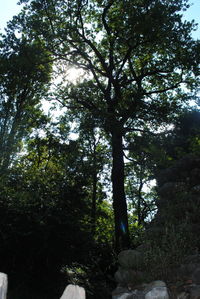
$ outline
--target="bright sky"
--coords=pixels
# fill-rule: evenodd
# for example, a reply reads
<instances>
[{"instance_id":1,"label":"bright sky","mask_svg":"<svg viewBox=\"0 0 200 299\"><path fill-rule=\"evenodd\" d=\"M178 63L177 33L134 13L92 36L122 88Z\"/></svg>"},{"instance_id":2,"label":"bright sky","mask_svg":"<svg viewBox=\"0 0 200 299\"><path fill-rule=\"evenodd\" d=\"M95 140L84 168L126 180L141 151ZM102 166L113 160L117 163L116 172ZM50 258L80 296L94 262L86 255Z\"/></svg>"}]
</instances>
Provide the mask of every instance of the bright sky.
<instances>
[{"instance_id":1,"label":"bright sky","mask_svg":"<svg viewBox=\"0 0 200 299\"><path fill-rule=\"evenodd\" d=\"M6 25L7 21L9 21L12 17L12 16L16 14L20 11L21 7L18 5L17 4L18 0L0 0L0 31L2 32L3 29ZM189 9L185 14L185 18L189 20L194 19L199 25L198 31L197 31L193 34L194 38L196 38L200 39L200 0L191 0L189 1L192 5Z\"/></svg>"},{"instance_id":2,"label":"bright sky","mask_svg":"<svg viewBox=\"0 0 200 299\"><path fill-rule=\"evenodd\" d=\"M21 6L17 5L18 0L0 0L0 28L1 32L6 27L6 23L15 15L19 13L21 9Z\"/></svg>"}]
</instances>

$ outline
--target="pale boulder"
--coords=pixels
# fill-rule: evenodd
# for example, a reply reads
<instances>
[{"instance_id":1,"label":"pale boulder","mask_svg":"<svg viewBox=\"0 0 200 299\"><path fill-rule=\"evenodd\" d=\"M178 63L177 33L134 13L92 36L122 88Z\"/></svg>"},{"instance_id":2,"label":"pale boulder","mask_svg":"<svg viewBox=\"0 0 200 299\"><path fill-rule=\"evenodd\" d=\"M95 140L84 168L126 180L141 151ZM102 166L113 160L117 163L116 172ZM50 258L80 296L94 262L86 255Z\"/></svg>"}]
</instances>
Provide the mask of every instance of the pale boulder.
<instances>
[{"instance_id":1,"label":"pale boulder","mask_svg":"<svg viewBox=\"0 0 200 299\"><path fill-rule=\"evenodd\" d=\"M145 299L169 299L169 296L168 291L166 285L163 281L155 281L151 283L150 283L146 289Z\"/></svg>"},{"instance_id":2,"label":"pale boulder","mask_svg":"<svg viewBox=\"0 0 200 299\"><path fill-rule=\"evenodd\" d=\"M7 275L5 273L1 273L0 271L0 299L6 299L7 291L8 282Z\"/></svg>"},{"instance_id":3,"label":"pale boulder","mask_svg":"<svg viewBox=\"0 0 200 299\"><path fill-rule=\"evenodd\" d=\"M76 285L70 285L72 284L68 285L64 291L64 292L60 299L86 299L85 291L84 288L80 287Z\"/></svg>"}]
</instances>

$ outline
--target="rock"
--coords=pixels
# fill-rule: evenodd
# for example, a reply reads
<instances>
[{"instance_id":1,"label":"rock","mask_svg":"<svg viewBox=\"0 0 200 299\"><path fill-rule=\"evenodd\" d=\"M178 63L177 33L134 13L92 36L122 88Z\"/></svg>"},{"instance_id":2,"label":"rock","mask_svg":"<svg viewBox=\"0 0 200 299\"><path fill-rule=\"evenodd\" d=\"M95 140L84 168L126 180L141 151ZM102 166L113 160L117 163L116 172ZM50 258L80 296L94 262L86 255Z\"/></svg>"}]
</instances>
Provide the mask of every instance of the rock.
<instances>
[{"instance_id":1,"label":"rock","mask_svg":"<svg viewBox=\"0 0 200 299\"><path fill-rule=\"evenodd\" d=\"M181 293L177 295L177 299L189 299L190 297L188 293L186 292L181 292Z\"/></svg>"},{"instance_id":2,"label":"rock","mask_svg":"<svg viewBox=\"0 0 200 299\"><path fill-rule=\"evenodd\" d=\"M190 290L190 297L188 298L193 299L200 299L200 285L195 285L197 286L192 286Z\"/></svg>"},{"instance_id":3,"label":"rock","mask_svg":"<svg viewBox=\"0 0 200 299\"><path fill-rule=\"evenodd\" d=\"M129 297L127 298L134 299L145 299L145 295L144 295L143 291L136 290L134 295L133 293L132 296L133 297Z\"/></svg>"},{"instance_id":4,"label":"rock","mask_svg":"<svg viewBox=\"0 0 200 299\"><path fill-rule=\"evenodd\" d=\"M80 287L76 285L70 285L72 284L68 285L64 291L64 292L60 299L85 299L85 297L86 299L85 292L84 288Z\"/></svg>"},{"instance_id":5,"label":"rock","mask_svg":"<svg viewBox=\"0 0 200 299\"><path fill-rule=\"evenodd\" d=\"M191 279L192 277L192 282L198 285L200 285L200 267L198 267L192 274Z\"/></svg>"},{"instance_id":6,"label":"rock","mask_svg":"<svg viewBox=\"0 0 200 299\"><path fill-rule=\"evenodd\" d=\"M129 292L128 288L120 286L117 286L115 290L112 292L112 296L120 296L125 293L128 293Z\"/></svg>"},{"instance_id":7,"label":"rock","mask_svg":"<svg viewBox=\"0 0 200 299\"><path fill-rule=\"evenodd\" d=\"M142 253L143 254L150 250L151 249L151 245L148 243L144 243L140 245L135 249L138 251Z\"/></svg>"},{"instance_id":8,"label":"rock","mask_svg":"<svg viewBox=\"0 0 200 299\"><path fill-rule=\"evenodd\" d=\"M143 257L142 253L136 250L125 250L121 252L120 252L118 256L118 261L121 267L125 269L132 269L136 270L142 266L143 264Z\"/></svg>"},{"instance_id":9,"label":"rock","mask_svg":"<svg viewBox=\"0 0 200 299\"><path fill-rule=\"evenodd\" d=\"M0 271L0 299L6 299L7 292L7 288L8 282L7 275L5 273L1 273Z\"/></svg>"},{"instance_id":10,"label":"rock","mask_svg":"<svg viewBox=\"0 0 200 299\"><path fill-rule=\"evenodd\" d=\"M145 299L144 293L141 291L136 290L131 292L120 294L122 295L116 295L112 296L112 299Z\"/></svg>"},{"instance_id":11,"label":"rock","mask_svg":"<svg viewBox=\"0 0 200 299\"><path fill-rule=\"evenodd\" d=\"M194 255L187 256L184 260L183 263L177 271L178 277L179 277L183 280L191 280L193 284L200 285L200 255L198 254Z\"/></svg>"},{"instance_id":12,"label":"rock","mask_svg":"<svg viewBox=\"0 0 200 299\"><path fill-rule=\"evenodd\" d=\"M166 287L156 287L154 288L149 292L145 295L145 299L169 299L169 297L168 292Z\"/></svg>"},{"instance_id":13,"label":"rock","mask_svg":"<svg viewBox=\"0 0 200 299\"><path fill-rule=\"evenodd\" d=\"M116 295L112 296L112 299L128 299L133 298L129 296L133 296L129 293L124 293L120 295Z\"/></svg>"},{"instance_id":14,"label":"rock","mask_svg":"<svg viewBox=\"0 0 200 299\"><path fill-rule=\"evenodd\" d=\"M156 281L154 281L150 283L146 284L145 289L144 287L144 292L145 294L149 292L154 288L158 287L162 287L160 288L165 287L166 289L166 285L165 282L158 280Z\"/></svg>"},{"instance_id":15,"label":"rock","mask_svg":"<svg viewBox=\"0 0 200 299\"><path fill-rule=\"evenodd\" d=\"M145 299L169 299L169 296L168 291L166 285L163 281L155 281L147 285L144 291L145 295Z\"/></svg>"},{"instance_id":16,"label":"rock","mask_svg":"<svg viewBox=\"0 0 200 299\"><path fill-rule=\"evenodd\" d=\"M128 269L127 270L120 267L116 273L115 273L114 277L116 281L117 282L122 285L126 285L130 283L133 283L134 281L134 280L136 273L134 270Z\"/></svg>"},{"instance_id":17,"label":"rock","mask_svg":"<svg viewBox=\"0 0 200 299\"><path fill-rule=\"evenodd\" d=\"M113 293L112 299L169 299L169 296L168 291L166 285L163 281L155 281L151 283L143 286L144 285L141 285L141 289L137 289L130 291L129 291L126 289L118 287L116 289Z\"/></svg>"},{"instance_id":18,"label":"rock","mask_svg":"<svg viewBox=\"0 0 200 299\"><path fill-rule=\"evenodd\" d=\"M135 285L141 282L143 275L143 273L139 271L135 271L132 269L125 269L121 267L120 266L118 270L115 274L114 277L117 283L118 282L121 286L134 285Z\"/></svg>"}]
</instances>

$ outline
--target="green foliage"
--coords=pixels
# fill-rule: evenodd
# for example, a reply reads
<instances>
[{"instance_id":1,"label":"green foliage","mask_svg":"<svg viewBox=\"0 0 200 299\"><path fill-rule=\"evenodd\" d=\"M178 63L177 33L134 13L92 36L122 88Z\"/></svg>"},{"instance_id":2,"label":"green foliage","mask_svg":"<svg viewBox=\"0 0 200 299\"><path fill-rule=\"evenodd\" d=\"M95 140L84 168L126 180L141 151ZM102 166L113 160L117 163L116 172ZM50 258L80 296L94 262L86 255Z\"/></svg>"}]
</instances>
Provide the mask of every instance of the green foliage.
<instances>
[{"instance_id":1,"label":"green foliage","mask_svg":"<svg viewBox=\"0 0 200 299\"><path fill-rule=\"evenodd\" d=\"M193 22L182 22L180 11L188 8L187 1L180 0L174 1L139 1L135 2L129 1L75 1L71 4L61 0L55 3L48 1L28 1L27 10L21 14L21 19L25 20L24 27L22 24L20 29L37 39L39 37L44 40L45 47L51 52L55 59L62 60L69 66L74 65L88 71L91 76L87 76L76 87L71 84L60 86L62 93L58 91L59 100L68 106L83 107L95 116L99 116L103 123L102 125L110 127L110 122L120 121L124 125L128 119L134 120L133 126L137 127L139 121L144 123L149 122L156 124L167 121L172 115L188 97L180 85L186 85L194 91L196 85L199 81L192 75L198 76L199 43L192 40L190 34L195 27Z\"/></svg>"},{"instance_id":2,"label":"green foliage","mask_svg":"<svg viewBox=\"0 0 200 299\"><path fill-rule=\"evenodd\" d=\"M1 203L0 207L1 219L1 243L0 250L2 258L1 265L2 270L9 274L11 285L11 289L21 284L21 280L27 283L26 287L31 289L35 287L35 282L40 275L40 283L38 280L38 292L44 292L50 280L52 284L58 292L56 284L63 280L59 273L63 263L71 263L75 260L83 261L86 257L91 240L87 226L84 221L84 217L88 210L86 201L83 200L85 196L81 188L80 183L75 185L70 186L61 175L50 167L45 174L40 170L36 171L31 169L24 172L17 170L12 172L5 179L1 181ZM21 272L21 276L16 274ZM12 255L12 259L8 258ZM19 277L19 282L16 277Z\"/></svg>"},{"instance_id":3,"label":"green foliage","mask_svg":"<svg viewBox=\"0 0 200 299\"><path fill-rule=\"evenodd\" d=\"M98 204L97 209L96 233L95 238L97 242L97 243L102 244L106 243L110 244L111 247L113 243L114 219L113 218L113 213L111 205L107 202L105 201L103 202Z\"/></svg>"},{"instance_id":4,"label":"green foliage","mask_svg":"<svg viewBox=\"0 0 200 299\"><path fill-rule=\"evenodd\" d=\"M90 177L84 174L84 165L80 165L80 154L81 148L78 141L73 141L61 144L59 138L48 131L46 137L42 138L38 136L30 138L23 156L1 177L0 200L1 228L1 241L0 252L2 256L1 269L10 275L10 294L16 298L20 294L26 297L28 292L34 292L34 288L39 275L41 282L37 282L38 288L37 294L49 294L49 298L57 298L63 291L65 287L70 281L60 272L63 266L73 267L73 263L88 264L94 256L90 254L94 247L100 244L107 244L107 249L111 244L112 231L110 206L99 202L97 210L97 230L95 239L91 234L90 214L91 210L90 189ZM15 278L20 272L19 280ZM8 258L12 254L12 261ZM51 280L51 287L48 285Z\"/></svg>"},{"instance_id":5,"label":"green foliage","mask_svg":"<svg viewBox=\"0 0 200 299\"><path fill-rule=\"evenodd\" d=\"M114 280L110 274L110 269L114 266L116 267L115 263L116 257L114 256L110 247L105 248L100 246L99 248L94 248L94 251L90 257L90 261L87 265L78 263L74 263L70 266L64 266L61 271L65 276L69 283L76 284L85 288L87 298L91 299L95 297L101 299L105 298L109 298L112 291L115 286Z\"/></svg>"},{"instance_id":6,"label":"green foliage","mask_svg":"<svg viewBox=\"0 0 200 299\"><path fill-rule=\"evenodd\" d=\"M17 38L14 34L14 32L8 30L7 35L3 36L0 42L0 102L1 106L0 111L0 148L1 152L0 167L0 171L3 172L8 168L15 155L20 149L22 145L22 140L30 134L33 128L37 128L47 123L47 118L42 114L40 104L41 99L46 93L48 84L50 80L50 75L52 67L50 60L50 55L38 41L33 40L31 41L24 37ZM14 23L12 30L16 30Z\"/></svg>"}]
</instances>

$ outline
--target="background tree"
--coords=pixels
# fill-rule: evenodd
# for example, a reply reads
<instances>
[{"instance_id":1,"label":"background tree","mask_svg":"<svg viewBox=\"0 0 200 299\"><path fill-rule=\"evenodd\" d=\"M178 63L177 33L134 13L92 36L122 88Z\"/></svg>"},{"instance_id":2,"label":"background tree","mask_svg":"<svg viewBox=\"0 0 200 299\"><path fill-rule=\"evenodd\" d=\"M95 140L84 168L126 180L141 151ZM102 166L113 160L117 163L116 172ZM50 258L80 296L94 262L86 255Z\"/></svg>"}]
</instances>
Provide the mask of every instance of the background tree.
<instances>
[{"instance_id":1,"label":"background tree","mask_svg":"<svg viewBox=\"0 0 200 299\"><path fill-rule=\"evenodd\" d=\"M109 164L109 154L105 137L99 129L97 124L95 121L87 111L70 110L70 114L68 110L57 119L57 131L56 133L57 137L65 143L67 139L69 140L77 146L77 165L76 172L81 173L87 185L85 191L87 194L88 201L91 207L91 213L88 221L91 227L91 232L94 238L101 238L97 227L98 217L102 218L106 204L104 203L106 196L106 190L109 191L107 184L107 164ZM106 224L103 229L107 233ZM69 128L71 123L73 128Z\"/></svg>"},{"instance_id":2,"label":"background tree","mask_svg":"<svg viewBox=\"0 0 200 299\"><path fill-rule=\"evenodd\" d=\"M156 209L155 204L156 193L155 190L155 174L154 172L156 164L154 157L156 147L158 150L159 144L158 146L161 136L165 133L156 134L146 131L142 135L137 132L129 132L126 137L125 150L125 156L126 162L125 166L126 174L126 187L127 197L129 201L129 204L134 212L135 220L139 226L145 226L145 224L151 220L153 216Z\"/></svg>"},{"instance_id":3,"label":"background tree","mask_svg":"<svg viewBox=\"0 0 200 299\"><path fill-rule=\"evenodd\" d=\"M32 128L44 125L47 121L46 117L42 114L39 105L41 98L46 94L48 83L50 80L51 66L49 53L43 48L41 44L33 40L31 41L22 36L18 38L8 28L8 32L6 36L2 37L0 44L0 101L1 105L0 112L0 149L1 153L0 164L0 172L4 173L11 163L14 156L22 144L22 140L31 133Z\"/></svg>"},{"instance_id":4,"label":"background tree","mask_svg":"<svg viewBox=\"0 0 200 299\"><path fill-rule=\"evenodd\" d=\"M81 117L82 119L79 126L78 130L79 134L79 141L81 142L83 151L87 164L87 168L84 168L83 171L86 175L90 174L91 186L91 190L90 194L91 198L91 231L94 236L96 231L97 214L100 201L101 203L105 198L106 194L103 190L103 169L107 161L108 157L107 149L105 144L102 139L105 139L102 134L95 125L93 120L90 115L82 115Z\"/></svg>"},{"instance_id":5,"label":"background tree","mask_svg":"<svg viewBox=\"0 0 200 299\"><path fill-rule=\"evenodd\" d=\"M9 274L10 280L10 290L12 295L26 297L30 294L30 298L49 296L56 299L62 292L67 282L65 277L61 275L61 268L66 265L70 266L74 262L87 264L89 256L93 246L93 241L90 231L90 227L87 221L90 215L90 206L87 199L87 193L83 190L87 188L87 184L82 175L75 168L78 162L76 158L77 150L77 146L73 142L68 144L60 144L58 140L51 135L46 138L34 138L30 139L26 154L17 162L15 166L10 167L6 175L1 181L0 205L1 223L1 241L0 251L2 256L1 265L2 270ZM52 287L48 286L50 281Z\"/></svg>"}]
</instances>

